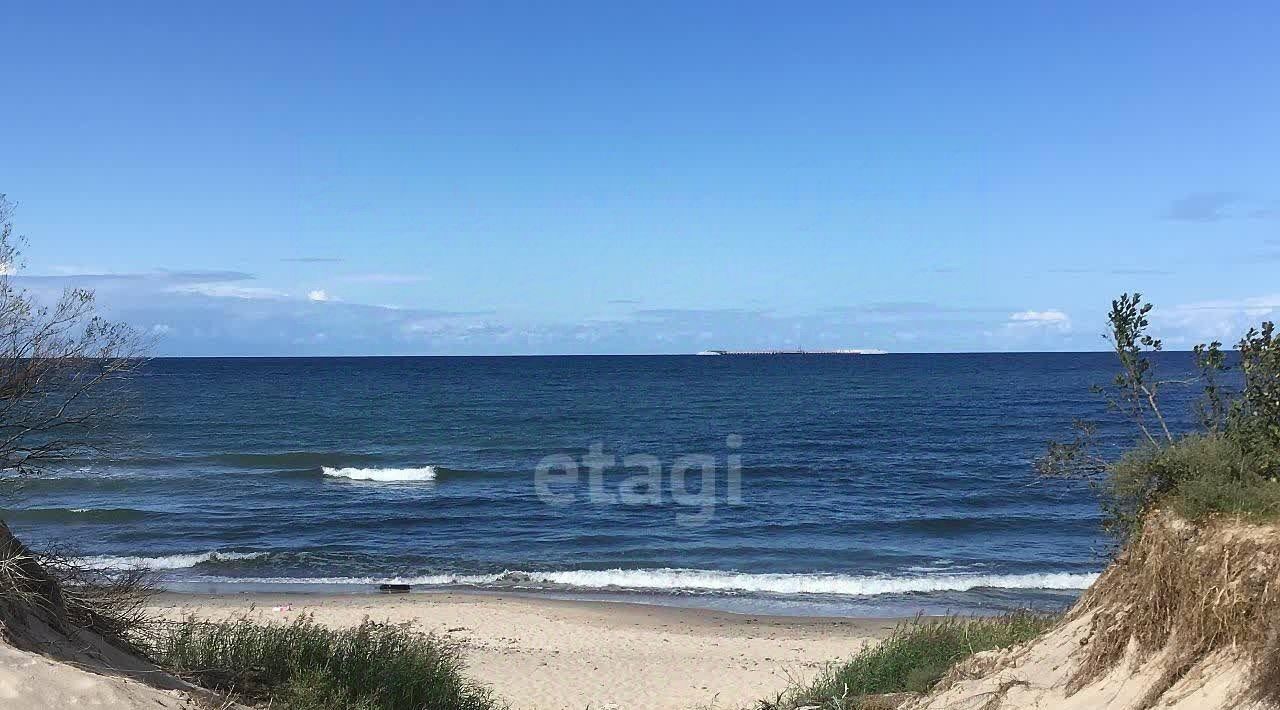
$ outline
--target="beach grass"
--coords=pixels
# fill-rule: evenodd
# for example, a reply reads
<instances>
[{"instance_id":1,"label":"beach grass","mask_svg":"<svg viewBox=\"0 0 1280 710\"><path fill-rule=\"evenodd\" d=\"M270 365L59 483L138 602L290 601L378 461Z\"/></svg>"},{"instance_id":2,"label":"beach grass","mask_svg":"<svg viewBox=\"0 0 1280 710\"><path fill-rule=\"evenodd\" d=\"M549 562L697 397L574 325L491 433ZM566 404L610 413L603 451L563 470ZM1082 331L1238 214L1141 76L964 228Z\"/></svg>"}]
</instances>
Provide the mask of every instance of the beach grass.
<instances>
[{"instance_id":1,"label":"beach grass","mask_svg":"<svg viewBox=\"0 0 1280 710\"><path fill-rule=\"evenodd\" d=\"M1055 623L1055 617L1025 612L989 618L948 618L936 620L919 617L899 624L885 640L864 648L848 661L831 665L815 679L806 683L797 683L772 700L759 701L755 710L794 710L798 708L820 708L824 710L867 710L884 707L884 696L903 693L920 693L928 691L957 663L979 652L1013 646L1036 638Z\"/></svg>"},{"instance_id":2,"label":"beach grass","mask_svg":"<svg viewBox=\"0 0 1280 710\"><path fill-rule=\"evenodd\" d=\"M449 640L415 631L406 626L364 622L350 629L332 629L318 625L305 615L289 624L259 624L243 618L216 622L190 618L164 626L147 640L146 647L157 664L202 686L251 702L264 703L281 710L326 710L345 707L354 710L494 710L505 707L489 691L464 678L460 652Z\"/></svg>"}]
</instances>

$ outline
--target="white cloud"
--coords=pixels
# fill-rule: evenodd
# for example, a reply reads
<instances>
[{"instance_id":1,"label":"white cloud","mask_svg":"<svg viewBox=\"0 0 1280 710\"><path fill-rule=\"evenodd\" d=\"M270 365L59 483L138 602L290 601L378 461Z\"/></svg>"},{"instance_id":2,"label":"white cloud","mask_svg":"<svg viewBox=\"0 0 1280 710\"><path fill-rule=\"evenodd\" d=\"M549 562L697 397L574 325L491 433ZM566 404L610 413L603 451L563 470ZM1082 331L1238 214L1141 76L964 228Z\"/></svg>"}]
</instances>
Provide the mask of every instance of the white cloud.
<instances>
[{"instance_id":1,"label":"white cloud","mask_svg":"<svg viewBox=\"0 0 1280 710\"><path fill-rule=\"evenodd\" d=\"M1204 311L1239 312L1251 317L1259 317L1267 315L1280 308L1280 295L1270 295L1268 296L1250 297L1237 300L1221 300L1200 302L1176 306L1173 310L1182 311Z\"/></svg>"},{"instance_id":2,"label":"white cloud","mask_svg":"<svg viewBox=\"0 0 1280 710\"><path fill-rule=\"evenodd\" d=\"M1049 310L1043 311L1027 310L1013 313L1009 317L1010 323L1015 325L1038 326L1048 326L1065 327L1070 325L1070 317L1065 313L1058 310Z\"/></svg>"},{"instance_id":3,"label":"white cloud","mask_svg":"<svg viewBox=\"0 0 1280 710\"><path fill-rule=\"evenodd\" d=\"M1072 331L1072 325L1071 320L1065 312L1054 309L1041 311L1028 310L1011 313L1005 323L1003 331L1005 335L1023 339L1033 333L1052 334L1056 338L1064 336ZM1013 343L1005 343L999 347L1009 347Z\"/></svg>"},{"instance_id":4,"label":"white cloud","mask_svg":"<svg viewBox=\"0 0 1280 710\"><path fill-rule=\"evenodd\" d=\"M275 300L289 298L287 293L272 288L242 286L225 283L198 283L170 289L177 292L197 294L217 298L232 298L246 300Z\"/></svg>"},{"instance_id":5,"label":"white cloud","mask_svg":"<svg viewBox=\"0 0 1280 710\"><path fill-rule=\"evenodd\" d=\"M763 307L606 309L608 316L590 312L574 319L543 318L499 310L450 310L422 308L409 301L399 308L344 301L327 289L343 292L348 278L339 274L301 284L268 287L248 272L207 270L155 270L113 273L68 267L62 275L13 277L56 296L67 283L97 290L110 315L158 336L157 354L438 354L693 352L712 346L736 349L883 347L893 350L1063 349L1097 345L1096 338L1078 335L1063 311L1017 311L1009 306L960 307L911 302L891 302L809 312L786 312ZM410 277L390 273L354 275L372 282L407 283Z\"/></svg>"},{"instance_id":6,"label":"white cloud","mask_svg":"<svg viewBox=\"0 0 1280 710\"><path fill-rule=\"evenodd\" d=\"M1185 345L1215 339L1228 343L1235 343L1249 327L1256 326L1262 321L1280 319L1280 295L1271 295L1229 300L1216 300L1177 305L1167 309L1156 308L1152 315L1153 325L1158 329L1172 329L1164 339L1171 344Z\"/></svg>"}]
</instances>

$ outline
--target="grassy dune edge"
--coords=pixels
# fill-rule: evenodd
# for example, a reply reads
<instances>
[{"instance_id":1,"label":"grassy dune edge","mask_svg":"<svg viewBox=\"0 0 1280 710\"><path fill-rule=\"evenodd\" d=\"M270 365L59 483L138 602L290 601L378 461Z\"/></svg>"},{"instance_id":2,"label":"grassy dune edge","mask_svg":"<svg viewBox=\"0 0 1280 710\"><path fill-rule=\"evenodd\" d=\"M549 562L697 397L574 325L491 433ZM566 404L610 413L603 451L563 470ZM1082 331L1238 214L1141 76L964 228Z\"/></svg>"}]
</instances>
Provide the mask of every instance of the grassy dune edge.
<instances>
[{"instance_id":1,"label":"grassy dune edge","mask_svg":"<svg viewBox=\"0 0 1280 710\"><path fill-rule=\"evenodd\" d=\"M353 628L333 629L316 624L312 618L303 615L289 624L258 624L245 619L205 621L192 618L162 625L148 641L148 652L156 662L180 676L233 697L286 710L320 710L326 708L348 708L352 710L494 710L505 707L489 691L464 677L461 652L453 642L408 627L365 621Z\"/></svg>"},{"instance_id":2,"label":"grassy dune edge","mask_svg":"<svg viewBox=\"0 0 1280 710\"><path fill-rule=\"evenodd\" d=\"M927 692L957 663L979 652L1005 648L1031 640L1052 626L1056 621L1054 617L1028 613L1018 613L994 618L949 618L938 620L915 619L901 624L884 640L864 648L848 661L831 665L812 681L797 684L774 699L760 701L755 710L860 710L895 706L911 694Z\"/></svg>"}]
</instances>

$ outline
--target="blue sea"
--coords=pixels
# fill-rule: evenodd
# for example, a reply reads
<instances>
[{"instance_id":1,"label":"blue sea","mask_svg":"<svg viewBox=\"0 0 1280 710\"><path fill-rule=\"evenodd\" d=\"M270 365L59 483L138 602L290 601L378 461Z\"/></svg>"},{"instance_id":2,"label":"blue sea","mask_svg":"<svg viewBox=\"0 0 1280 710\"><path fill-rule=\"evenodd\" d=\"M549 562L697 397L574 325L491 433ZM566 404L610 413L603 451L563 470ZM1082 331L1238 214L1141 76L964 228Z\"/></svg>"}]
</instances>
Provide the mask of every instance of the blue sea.
<instances>
[{"instance_id":1,"label":"blue sea","mask_svg":"<svg viewBox=\"0 0 1280 710\"><path fill-rule=\"evenodd\" d=\"M1 513L20 535L36 545L69 543L92 565L151 567L168 588L187 591L292 590L372 591L382 582L410 583L418 590L462 589L714 607L727 610L810 615L887 615L1062 607L1094 579L1108 552L1097 506L1082 483L1038 480L1031 462L1078 417L1102 421L1099 439L1110 448L1133 442L1089 386L1109 382L1115 367L1108 353L1047 354L334 358L155 359L132 384L137 408L106 433L125 444L95 459L72 461L32 479ZM1185 375L1191 356L1171 352L1160 359L1166 375ZM1190 394L1169 403L1177 427L1188 424Z\"/></svg>"}]
</instances>

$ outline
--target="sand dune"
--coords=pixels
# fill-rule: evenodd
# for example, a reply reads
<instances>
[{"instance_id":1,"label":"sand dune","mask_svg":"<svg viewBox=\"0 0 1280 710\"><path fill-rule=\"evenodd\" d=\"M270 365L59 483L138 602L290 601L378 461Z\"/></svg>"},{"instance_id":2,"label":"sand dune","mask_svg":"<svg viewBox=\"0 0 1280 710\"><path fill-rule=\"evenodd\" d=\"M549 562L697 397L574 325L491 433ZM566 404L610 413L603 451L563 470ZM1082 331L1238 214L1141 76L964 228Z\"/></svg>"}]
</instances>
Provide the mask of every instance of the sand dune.
<instances>
[{"instance_id":1,"label":"sand dune","mask_svg":"<svg viewBox=\"0 0 1280 710\"><path fill-rule=\"evenodd\" d=\"M905 705L899 710L1096 710L1100 708L1133 709L1143 707L1147 691L1156 685L1167 667L1168 658L1158 655L1135 665L1132 658L1124 660L1107 674L1070 695L1066 691L1072 672L1076 669L1075 656L1088 636L1091 617L1086 615L1058 629L1029 646L1009 651L996 651L980 654L957 668L939 690L920 700ZM1266 706L1246 700L1246 664L1226 651L1211 656L1196 664L1173 686L1159 695L1149 707L1177 710L1249 710Z\"/></svg>"},{"instance_id":2,"label":"sand dune","mask_svg":"<svg viewBox=\"0 0 1280 710\"><path fill-rule=\"evenodd\" d=\"M735 709L782 690L790 677L810 677L823 663L848 656L863 644L882 636L894 625L894 620L804 619L736 615L701 610L476 594L348 595L241 595L215 596L162 595L156 608L169 619L192 613L205 618L223 618L245 614L260 620L288 621L303 613L313 614L317 622L334 626L355 625L366 616L376 621L413 622L422 629L446 635L463 643L471 676L495 688L512 706L524 710L577 710L615 707L621 710L682 710L700 705Z\"/></svg>"},{"instance_id":3,"label":"sand dune","mask_svg":"<svg viewBox=\"0 0 1280 710\"><path fill-rule=\"evenodd\" d=\"M178 690L161 690L124 677L100 674L0 643L0 707L28 710L62 710L79 707L131 710L191 710L202 707L197 700Z\"/></svg>"},{"instance_id":4,"label":"sand dune","mask_svg":"<svg viewBox=\"0 0 1280 710\"><path fill-rule=\"evenodd\" d=\"M904 706L908 710L1029 710L1042 707L1066 710L1173 708L1179 710L1230 710L1268 707L1259 696L1274 693L1279 657L1276 626L1280 601L1280 526L1248 524L1223 518L1195 526L1173 515L1158 513L1148 517L1143 528L1056 629L1024 647L982 654L958 666L930 696Z\"/></svg>"},{"instance_id":5,"label":"sand dune","mask_svg":"<svg viewBox=\"0 0 1280 710\"><path fill-rule=\"evenodd\" d=\"M490 685L515 708L530 710L683 710L694 708L737 710L780 692L791 679L809 680L824 664L844 658L886 634L897 621L749 616L702 610L492 594L429 593L400 595L350 594L294 594L160 595L151 602L158 615L171 619L193 616L213 620L247 616L254 621L287 623L306 613L325 626L353 626L366 619L406 624L451 638L463 648L472 678ZM1280 660L1271 630L1280 601L1276 577L1280 555L1280 529L1225 522L1197 527L1167 516L1152 518L1140 537L1123 552L1057 627L1028 645L980 654L959 664L929 695L906 699L904 710L1091 710L1095 708L1209 710L1265 708L1257 698L1273 684L1280 665L1265 666L1269 675L1258 676L1259 659ZM0 646L0 700L27 708L59 708L77 705L136 709L196 707L176 678L163 690L136 682L144 667L133 668L134 679L110 678L83 670L64 653L57 661L14 648ZM101 667L108 648L94 655Z\"/></svg>"}]
</instances>

